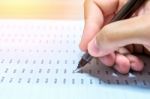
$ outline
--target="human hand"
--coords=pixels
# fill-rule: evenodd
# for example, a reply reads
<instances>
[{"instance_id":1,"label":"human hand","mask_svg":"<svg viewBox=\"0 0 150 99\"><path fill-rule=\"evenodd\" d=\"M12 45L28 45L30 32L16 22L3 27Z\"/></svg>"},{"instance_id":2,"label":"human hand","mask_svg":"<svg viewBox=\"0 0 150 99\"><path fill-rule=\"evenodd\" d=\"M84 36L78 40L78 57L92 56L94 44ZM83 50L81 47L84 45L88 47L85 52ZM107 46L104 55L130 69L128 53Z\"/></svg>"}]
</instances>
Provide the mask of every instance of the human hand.
<instances>
[{"instance_id":1,"label":"human hand","mask_svg":"<svg viewBox=\"0 0 150 99\"><path fill-rule=\"evenodd\" d=\"M115 64L114 68L121 73L128 73L130 69L132 69L136 71L140 71L142 70L144 65L142 60L138 57L132 54L134 52L142 53L146 52L148 54L150 53L146 50L150 50L150 29L149 31L150 25L150 18L149 20L150 14L150 1L147 0L145 4L135 13L133 18L121 21L116 22L106 25L112 18L115 14L127 1L128 0L86 0L85 3L85 24L84 31L80 45L81 50L85 51L89 50L88 51L91 55L96 57L100 57L101 62L108 66L112 67ZM117 51L117 53L114 52ZM135 44L137 45L132 45ZM144 46L145 48L142 47Z\"/></svg>"}]
</instances>

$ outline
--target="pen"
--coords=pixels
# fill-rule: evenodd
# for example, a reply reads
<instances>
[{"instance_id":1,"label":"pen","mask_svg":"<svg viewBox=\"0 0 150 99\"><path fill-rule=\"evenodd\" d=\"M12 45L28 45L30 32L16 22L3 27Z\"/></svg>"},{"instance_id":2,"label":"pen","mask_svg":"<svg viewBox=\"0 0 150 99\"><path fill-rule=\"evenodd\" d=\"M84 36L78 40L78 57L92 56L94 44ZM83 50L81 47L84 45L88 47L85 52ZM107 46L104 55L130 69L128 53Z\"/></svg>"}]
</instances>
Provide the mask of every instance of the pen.
<instances>
[{"instance_id":1,"label":"pen","mask_svg":"<svg viewBox=\"0 0 150 99\"><path fill-rule=\"evenodd\" d=\"M145 1L147 0L129 0L120 10L112 19L110 23L113 22L128 18L141 6L144 2ZM75 71L76 73L78 71L93 59L94 57L89 54L90 53L85 53L82 57L78 64L78 65Z\"/></svg>"}]
</instances>

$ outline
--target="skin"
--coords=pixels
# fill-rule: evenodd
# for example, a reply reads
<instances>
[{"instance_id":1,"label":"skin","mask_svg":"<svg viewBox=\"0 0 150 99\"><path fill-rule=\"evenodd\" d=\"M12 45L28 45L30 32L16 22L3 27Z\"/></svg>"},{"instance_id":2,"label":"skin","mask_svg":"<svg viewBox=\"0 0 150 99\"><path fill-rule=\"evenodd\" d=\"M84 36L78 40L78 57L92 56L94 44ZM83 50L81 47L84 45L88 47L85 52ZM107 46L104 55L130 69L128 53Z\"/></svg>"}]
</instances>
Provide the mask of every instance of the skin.
<instances>
[{"instance_id":1,"label":"skin","mask_svg":"<svg viewBox=\"0 0 150 99\"><path fill-rule=\"evenodd\" d=\"M86 52L88 51L92 56L97 57L98 57L100 61L104 64L109 67L115 68L118 72L125 74L129 72L130 68L131 69L135 71L139 71L143 70L144 64L142 60L137 56L132 53L135 53L146 54L150 55L150 0L146 0L144 5L135 12L131 18L124 20L115 22L108 24L111 19L120 9L128 0L85 0L84 5L85 24L82 38L80 44L80 48L81 50Z\"/></svg>"}]
</instances>

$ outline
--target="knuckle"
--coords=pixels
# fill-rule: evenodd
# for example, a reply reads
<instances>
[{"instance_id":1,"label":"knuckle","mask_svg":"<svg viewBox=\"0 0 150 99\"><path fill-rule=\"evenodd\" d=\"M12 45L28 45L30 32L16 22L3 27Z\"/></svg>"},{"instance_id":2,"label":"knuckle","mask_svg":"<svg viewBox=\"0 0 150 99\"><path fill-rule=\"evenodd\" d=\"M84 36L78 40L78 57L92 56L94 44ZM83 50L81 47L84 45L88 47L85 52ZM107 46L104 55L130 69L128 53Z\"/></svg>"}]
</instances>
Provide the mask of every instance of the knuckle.
<instances>
[{"instance_id":1,"label":"knuckle","mask_svg":"<svg viewBox=\"0 0 150 99\"><path fill-rule=\"evenodd\" d=\"M115 36L113 35L112 34L112 30L110 26L108 26L110 25L106 26L100 31L96 37L96 40L99 47L100 45L102 49L110 49L113 44L114 44L115 40Z\"/></svg>"},{"instance_id":2,"label":"knuckle","mask_svg":"<svg viewBox=\"0 0 150 99\"><path fill-rule=\"evenodd\" d=\"M103 43L106 44L110 42L111 42L111 36L108 34L111 32L108 26L105 26L100 32L98 36L97 35L97 39L98 41Z\"/></svg>"}]
</instances>

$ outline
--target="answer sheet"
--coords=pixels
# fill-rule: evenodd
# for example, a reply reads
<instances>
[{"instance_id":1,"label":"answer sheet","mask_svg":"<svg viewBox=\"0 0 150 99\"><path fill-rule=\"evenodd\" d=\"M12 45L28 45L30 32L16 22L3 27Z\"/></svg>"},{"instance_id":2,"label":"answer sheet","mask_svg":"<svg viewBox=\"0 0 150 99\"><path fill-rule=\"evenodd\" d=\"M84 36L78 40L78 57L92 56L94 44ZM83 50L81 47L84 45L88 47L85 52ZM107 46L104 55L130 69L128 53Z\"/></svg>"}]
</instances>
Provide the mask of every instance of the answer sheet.
<instances>
[{"instance_id":1,"label":"answer sheet","mask_svg":"<svg viewBox=\"0 0 150 99\"><path fill-rule=\"evenodd\" d=\"M150 58L147 57L143 57L145 63L145 67L144 71L139 73L131 72L127 75L122 75L112 69L102 65L100 62L94 59L84 68L78 73L74 73L73 70L75 70L81 57L83 53L79 48L79 44L82 34L84 23L82 20L77 20L73 21L69 20L0 20L0 98L3 99L52 99L113 99L127 99L134 98L139 99L150 98Z\"/></svg>"}]
</instances>

